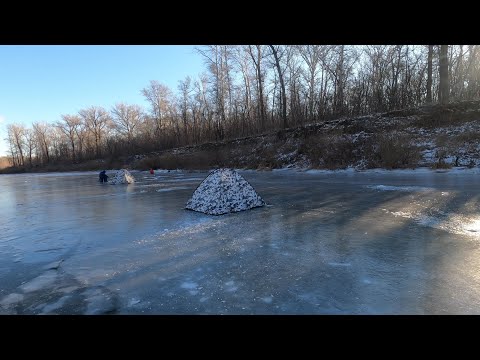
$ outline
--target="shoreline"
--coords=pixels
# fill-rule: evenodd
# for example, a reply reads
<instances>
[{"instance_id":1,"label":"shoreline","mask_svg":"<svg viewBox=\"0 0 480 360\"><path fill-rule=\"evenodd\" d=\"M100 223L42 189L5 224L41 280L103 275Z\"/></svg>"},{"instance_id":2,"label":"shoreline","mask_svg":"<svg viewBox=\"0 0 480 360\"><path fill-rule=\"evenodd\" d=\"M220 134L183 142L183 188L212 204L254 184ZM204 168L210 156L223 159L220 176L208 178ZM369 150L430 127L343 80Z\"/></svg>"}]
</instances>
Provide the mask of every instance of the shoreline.
<instances>
[{"instance_id":1,"label":"shoreline","mask_svg":"<svg viewBox=\"0 0 480 360\"><path fill-rule=\"evenodd\" d=\"M303 173L311 175L334 174L361 174L359 173L372 174L407 175L426 175L439 174L462 175L475 175L480 174L480 168L476 167L472 168L464 167L453 167L449 169L433 169L429 167L420 167L413 169L385 169L381 168L365 169L361 170L351 167L344 169L336 169L332 170L324 169L299 168L295 167L283 167L285 168L265 169L232 168L237 171L254 173L259 172L273 172L278 173L282 172L295 173ZM73 170L69 171L55 171L33 172L9 173L0 173L0 175L20 175L35 174L43 176L50 174L98 174L99 170ZM172 170L162 169L154 169L155 174L176 173L200 173L213 171L219 167L213 167L209 169L176 169ZM126 169L132 173L147 173L148 175L149 170ZM106 169L107 173L112 173L121 169Z\"/></svg>"}]
</instances>

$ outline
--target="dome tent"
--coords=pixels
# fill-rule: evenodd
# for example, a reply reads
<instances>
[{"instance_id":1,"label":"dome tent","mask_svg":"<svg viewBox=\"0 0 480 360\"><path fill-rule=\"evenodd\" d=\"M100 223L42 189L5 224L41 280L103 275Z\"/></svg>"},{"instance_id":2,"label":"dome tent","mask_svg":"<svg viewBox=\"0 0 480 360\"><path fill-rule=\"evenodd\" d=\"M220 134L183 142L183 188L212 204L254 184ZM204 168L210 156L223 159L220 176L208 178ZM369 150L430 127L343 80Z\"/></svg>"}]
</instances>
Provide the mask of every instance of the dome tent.
<instances>
[{"instance_id":1,"label":"dome tent","mask_svg":"<svg viewBox=\"0 0 480 360\"><path fill-rule=\"evenodd\" d=\"M266 205L264 200L259 196L251 185L236 171L232 169L221 168L213 171L207 176L197 188L188 202L185 207L187 209L205 213L211 215L220 215L228 213L241 211Z\"/></svg>"},{"instance_id":2,"label":"dome tent","mask_svg":"<svg viewBox=\"0 0 480 360\"><path fill-rule=\"evenodd\" d=\"M115 174L113 178L110 182L110 184L127 184L134 183L135 181L134 177L125 169L119 169Z\"/></svg>"}]
</instances>

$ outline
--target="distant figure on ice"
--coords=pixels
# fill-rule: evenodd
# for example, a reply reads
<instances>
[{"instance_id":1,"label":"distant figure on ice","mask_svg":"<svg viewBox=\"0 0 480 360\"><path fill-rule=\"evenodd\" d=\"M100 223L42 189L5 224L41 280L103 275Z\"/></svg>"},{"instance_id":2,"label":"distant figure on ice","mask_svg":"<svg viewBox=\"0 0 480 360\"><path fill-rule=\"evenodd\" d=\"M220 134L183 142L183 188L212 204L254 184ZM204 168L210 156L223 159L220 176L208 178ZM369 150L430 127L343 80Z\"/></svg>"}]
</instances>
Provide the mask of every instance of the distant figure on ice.
<instances>
[{"instance_id":1,"label":"distant figure on ice","mask_svg":"<svg viewBox=\"0 0 480 360\"><path fill-rule=\"evenodd\" d=\"M99 177L99 181L103 183L104 182L108 182L108 176L106 175L106 171L104 170L100 172Z\"/></svg>"},{"instance_id":2,"label":"distant figure on ice","mask_svg":"<svg viewBox=\"0 0 480 360\"><path fill-rule=\"evenodd\" d=\"M149 170L151 175L154 175L154 172L153 168L149 168L151 169Z\"/></svg>"}]
</instances>

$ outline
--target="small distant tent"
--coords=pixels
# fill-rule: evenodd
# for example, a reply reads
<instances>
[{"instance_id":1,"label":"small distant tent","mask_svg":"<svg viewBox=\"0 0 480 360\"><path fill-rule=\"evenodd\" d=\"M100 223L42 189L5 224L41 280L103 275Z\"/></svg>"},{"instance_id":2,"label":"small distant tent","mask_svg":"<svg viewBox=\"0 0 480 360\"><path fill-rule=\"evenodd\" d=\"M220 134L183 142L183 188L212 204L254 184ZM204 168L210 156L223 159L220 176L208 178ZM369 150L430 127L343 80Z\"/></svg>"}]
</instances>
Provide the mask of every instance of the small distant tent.
<instances>
[{"instance_id":1,"label":"small distant tent","mask_svg":"<svg viewBox=\"0 0 480 360\"><path fill-rule=\"evenodd\" d=\"M110 184L127 184L134 183L135 181L134 177L125 169L121 169L116 172L113 178L110 182Z\"/></svg>"},{"instance_id":2,"label":"small distant tent","mask_svg":"<svg viewBox=\"0 0 480 360\"><path fill-rule=\"evenodd\" d=\"M265 202L256 192L252 186L236 171L232 169L223 168L212 171L195 190L191 198L187 203L185 208L191 210L205 213L211 215L220 215L232 212L236 212L258 207L264 206Z\"/></svg>"}]
</instances>

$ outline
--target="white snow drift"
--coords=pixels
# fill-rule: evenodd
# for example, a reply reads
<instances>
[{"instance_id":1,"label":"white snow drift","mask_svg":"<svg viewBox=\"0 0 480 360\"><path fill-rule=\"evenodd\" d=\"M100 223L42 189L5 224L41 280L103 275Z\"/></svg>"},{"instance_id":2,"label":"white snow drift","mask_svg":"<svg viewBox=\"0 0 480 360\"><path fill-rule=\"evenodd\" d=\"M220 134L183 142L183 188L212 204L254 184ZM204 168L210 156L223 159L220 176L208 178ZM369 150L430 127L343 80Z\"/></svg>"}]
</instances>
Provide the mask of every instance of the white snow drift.
<instances>
[{"instance_id":1,"label":"white snow drift","mask_svg":"<svg viewBox=\"0 0 480 360\"><path fill-rule=\"evenodd\" d=\"M246 210L257 207L264 206L265 202L256 192L252 186L237 172L232 169L218 169L211 172L196 189L191 198L186 205L186 209L202 212L211 215L218 215Z\"/></svg>"}]
</instances>

